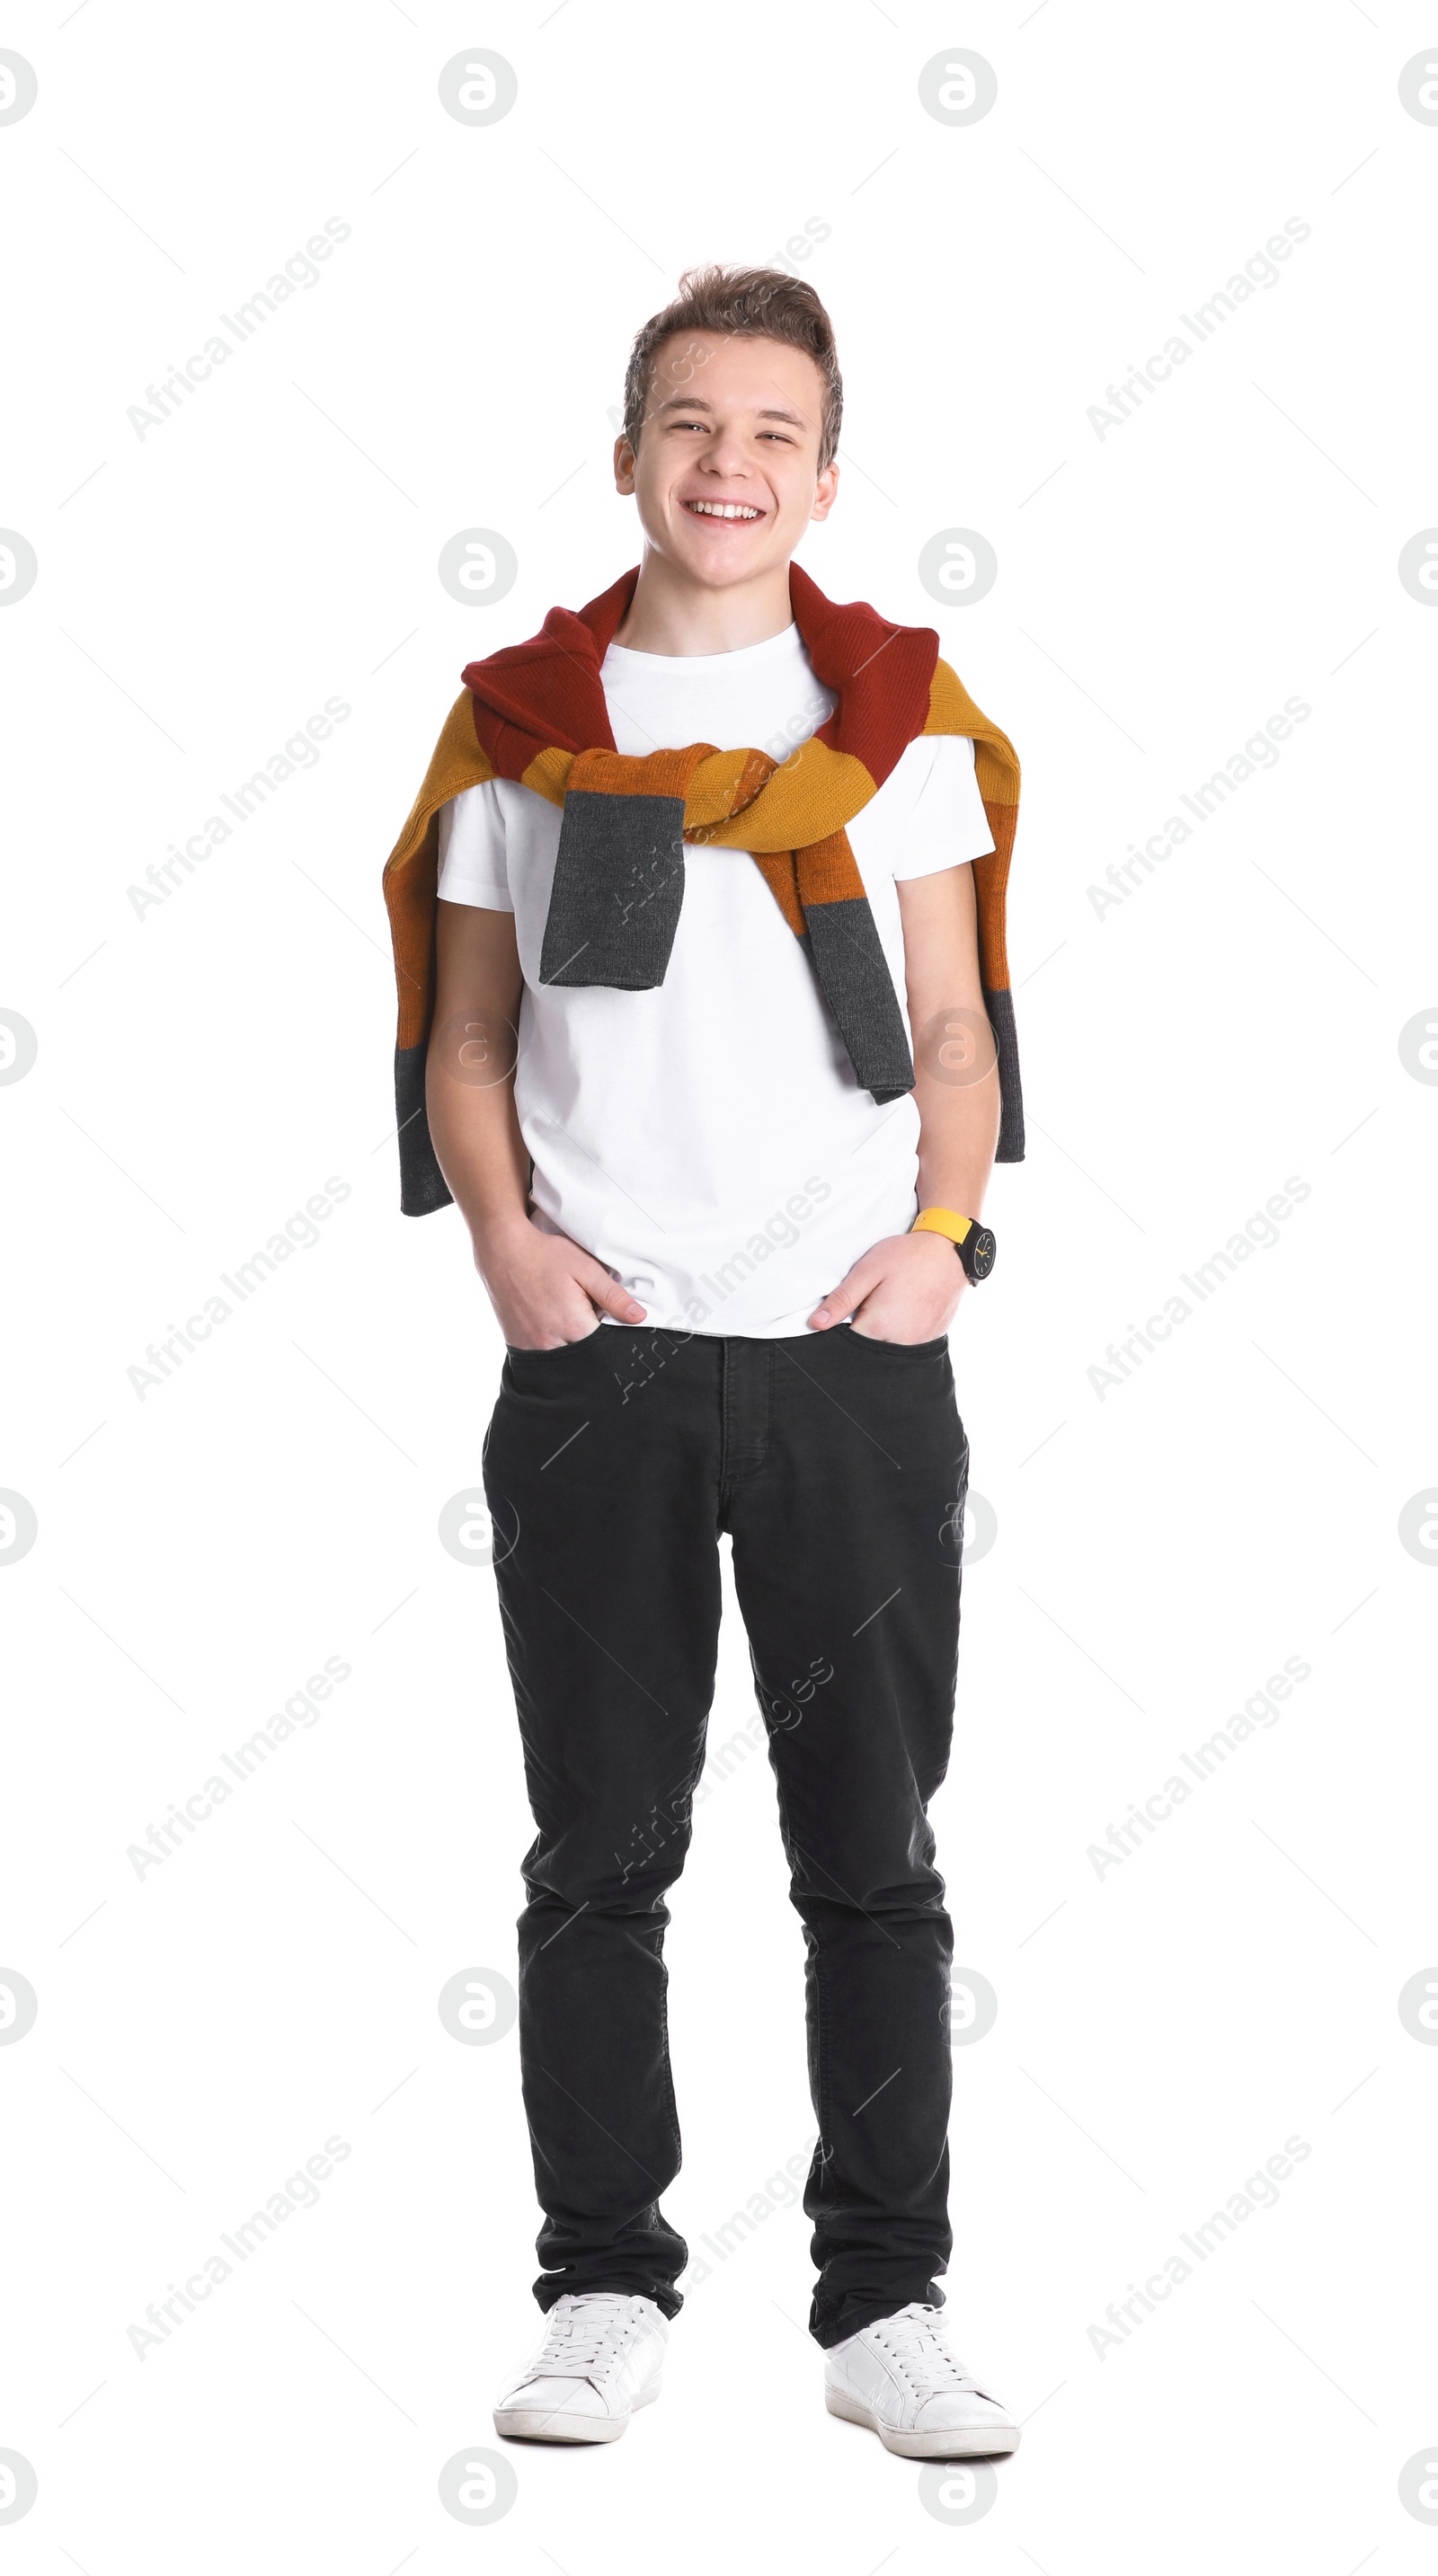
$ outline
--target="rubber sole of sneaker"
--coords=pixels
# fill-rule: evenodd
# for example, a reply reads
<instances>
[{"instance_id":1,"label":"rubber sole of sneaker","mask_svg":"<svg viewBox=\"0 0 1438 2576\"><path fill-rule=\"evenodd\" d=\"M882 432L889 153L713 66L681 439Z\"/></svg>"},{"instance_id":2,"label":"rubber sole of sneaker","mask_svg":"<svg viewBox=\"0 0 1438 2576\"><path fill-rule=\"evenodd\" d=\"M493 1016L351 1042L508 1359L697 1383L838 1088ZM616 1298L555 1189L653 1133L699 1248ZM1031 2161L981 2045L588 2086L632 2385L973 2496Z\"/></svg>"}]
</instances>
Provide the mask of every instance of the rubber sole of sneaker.
<instances>
[{"instance_id":1,"label":"rubber sole of sneaker","mask_svg":"<svg viewBox=\"0 0 1438 2576\"><path fill-rule=\"evenodd\" d=\"M1005 2456L1017 2448L1021 2437L1018 2426L1003 2424L950 2430L906 2432L884 2425L869 2407L846 2391L825 2382L825 2404L831 2414L874 2431L887 2451L906 2458L979 2458Z\"/></svg>"},{"instance_id":2,"label":"rubber sole of sneaker","mask_svg":"<svg viewBox=\"0 0 1438 2576\"><path fill-rule=\"evenodd\" d=\"M494 2427L501 2438L576 2444L608 2443L619 2439L628 2428L630 2413L608 2418L581 2413L504 2408L493 2410ZM635 2399L631 2412L654 2401L660 2392L656 2386Z\"/></svg>"}]
</instances>

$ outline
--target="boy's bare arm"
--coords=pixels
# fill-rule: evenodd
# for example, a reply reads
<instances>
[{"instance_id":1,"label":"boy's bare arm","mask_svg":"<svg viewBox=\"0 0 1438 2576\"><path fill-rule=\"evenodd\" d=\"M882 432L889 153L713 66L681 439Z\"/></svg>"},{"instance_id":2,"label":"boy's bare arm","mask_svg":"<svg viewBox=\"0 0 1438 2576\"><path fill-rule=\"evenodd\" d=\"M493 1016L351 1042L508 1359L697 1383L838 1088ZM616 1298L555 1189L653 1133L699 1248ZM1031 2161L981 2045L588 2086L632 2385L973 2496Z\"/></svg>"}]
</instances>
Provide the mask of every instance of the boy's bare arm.
<instances>
[{"instance_id":1,"label":"boy's bare arm","mask_svg":"<svg viewBox=\"0 0 1438 2576\"><path fill-rule=\"evenodd\" d=\"M629 1323L644 1321L645 1311L581 1246L532 1224L529 1211L530 1162L514 1107L514 1074L522 981L512 914L440 900L437 904L437 978L435 1008L426 1062L426 1098L430 1131L440 1168L470 1231L475 1261L508 1344L549 1350L597 1330L597 1309Z\"/></svg>"},{"instance_id":2,"label":"boy's bare arm","mask_svg":"<svg viewBox=\"0 0 1438 2576\"><path fill-rule=\"evenodd\" d=\"M999 1133L1001 1104L995 1045L985 1011L980 966L973 868L968 863L936 875L899 884L910 1018L916 1049L915 1098L920 1112L919 1205L942 1206L975 1219L981 1214Z\"/></svg>"},{"instance_id":3,"label":"boy's bare arm","mask_svg":"<svg viewBox=\"0 0 1438 2576\"><path fill-rule=\"evenodd\" d=\"M908 1006L916 1053L915 1098L920 1114L918 1197L921 1207L941 1206L974 1219L980 1215L998 1137L1000 1108L996 1054L983 1003L973 870L966 864L897 885L904 933ZM967 1282L953 1246L945 1237L922 1233L887 1238L865 1253L809 1320L819 1330L854 1316L854 1329L894 1342L919 1342L945 1333Z\"/></svg>"}]
</instances>

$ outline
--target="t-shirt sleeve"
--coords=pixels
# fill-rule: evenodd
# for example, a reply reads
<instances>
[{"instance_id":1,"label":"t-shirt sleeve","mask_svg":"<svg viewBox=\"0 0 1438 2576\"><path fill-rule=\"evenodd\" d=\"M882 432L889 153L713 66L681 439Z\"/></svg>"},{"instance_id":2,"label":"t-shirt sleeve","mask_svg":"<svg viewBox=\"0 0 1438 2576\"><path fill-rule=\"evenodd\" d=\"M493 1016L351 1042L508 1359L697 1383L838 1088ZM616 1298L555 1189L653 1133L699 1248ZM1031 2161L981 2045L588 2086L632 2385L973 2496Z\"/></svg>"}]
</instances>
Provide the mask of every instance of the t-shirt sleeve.
<instances>
[{"instance_id":1,"label":"t-shirt sleeve","mask_svg":"<svg viewBox=\"0 0 1438 2576\"><path fill-rule=\"evenodd\" d=\"M935 735L919 737L904 751L893 778L897 785L901 773L912 800L897 829L893 875L898 882L923 877L984 855L995 847L976 779L973 742L966 736Z\"/></svg>"},{"instance_id":2,"label":"t-shirt sleeve","mask_svg":"<svg viewBox=\"0 0 1438 2576\"><path fill-rule=\"evenodd\" d=\"M514 905L507 883L505 826L502 808L493 780L469 788L440 808L438 820L439 863L437 893L441 900L512 913Z\"/></svg>"}]
</instances>

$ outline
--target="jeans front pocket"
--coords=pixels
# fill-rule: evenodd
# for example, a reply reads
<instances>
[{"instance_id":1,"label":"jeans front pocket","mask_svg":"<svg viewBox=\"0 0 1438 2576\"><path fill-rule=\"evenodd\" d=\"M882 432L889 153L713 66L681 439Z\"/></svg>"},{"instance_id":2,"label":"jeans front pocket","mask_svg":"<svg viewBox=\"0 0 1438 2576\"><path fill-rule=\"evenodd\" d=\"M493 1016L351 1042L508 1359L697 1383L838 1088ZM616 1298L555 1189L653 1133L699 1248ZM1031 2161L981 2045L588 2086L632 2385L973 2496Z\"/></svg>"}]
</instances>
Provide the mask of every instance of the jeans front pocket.
<instances>
[{"instance_id":1,"label":"jeans front pocket","mask_svg":"<svg viewBox=\"0 0 1438 2576\"><path fill-rule=\"evenodd\" d=\"M948 1353L950 1336L946 1333L933 1339L914 1344L900 1343L857 1330L852 1323L844 1328L846 1338L853 1344L869 1346L880 1351L932 1356L940 1352Z\"/></svg>"},{"instance_id":2,"label":"jeans front pocket","mask_svg":"<svg viewBox=\"0 0 1438 2576\"><path fill-rule=\"evenodd\" d=\"M586 1346L597 1338L604 1327L596 1323L592 1331L572 1341L549 1347L505 1345L507 1357L511 1362L553 1361Z\"/></svg>"}]
</instances>

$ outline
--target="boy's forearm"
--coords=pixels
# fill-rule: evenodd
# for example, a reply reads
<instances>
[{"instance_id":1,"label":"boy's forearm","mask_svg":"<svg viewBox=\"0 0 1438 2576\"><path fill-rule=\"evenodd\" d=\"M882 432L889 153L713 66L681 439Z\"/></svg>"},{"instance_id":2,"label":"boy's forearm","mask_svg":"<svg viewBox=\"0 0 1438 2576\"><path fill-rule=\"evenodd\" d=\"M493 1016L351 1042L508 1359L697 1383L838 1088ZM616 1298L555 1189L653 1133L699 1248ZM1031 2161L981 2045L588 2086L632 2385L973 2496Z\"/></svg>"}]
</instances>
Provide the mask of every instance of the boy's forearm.
<instances>
[{"instance_id":1,"label":"boy's forearm","mask_svg":"<svg viewBox=\"0 0 1438 2576\"><path fill-rule=\"evenodd\" d=\"M914 1097L920 1116L918 1196L921 1207L945 1207L971 1219L980 1216L998 1141L1001 1107L996 1048L984 1007L972 868L960 866L928 878L900 883L899 892L905 935L907 988L916 1062Z\"/></svg>"},{"instance_id":2,"label":"boy's forearm","mask_svg":"<svg viewBox=\"0 0 1438 2576\"><path fill-rule=\"evenodd\" d=\"M432 1040L426 1064L426 1098L430 1131L440 1169L470 1232L478 1259L485 1245L528 1221L530 1161L515 1114L512 1074L484 1087L463 1079L445 1064L443 1045Z\"/></svg>"},{"instance_id":3,"label":"boy's forearm","mask_svg":"<svg viewBox=\"0 0 1438 2576\"><path fill-rule=\"evenodd\" d=\"M437 906L436 995L426 1062L426 1103L431 1137L444 1179L470 1230L481 1269L483 1246L527 1223L530 1162L516 1115L514 1089L522 984L512 915L440 901Z\"/></svg>"},{"instance_id":4,"label":"boy's forearm","mask_svg":"<svg viewBox=\"0 0 1438 2576\"><path fill-rule=\"evenodd\" d=\"M996 1068L970 1085L945 1085L920 1067L913 1092L920 1115L918 1194L920 1207L943 1207L972 1218L980 1216L994 1161L1000 1122L999 1085Z\"/></svg>"}]
</instances>

